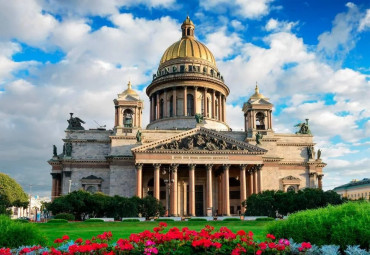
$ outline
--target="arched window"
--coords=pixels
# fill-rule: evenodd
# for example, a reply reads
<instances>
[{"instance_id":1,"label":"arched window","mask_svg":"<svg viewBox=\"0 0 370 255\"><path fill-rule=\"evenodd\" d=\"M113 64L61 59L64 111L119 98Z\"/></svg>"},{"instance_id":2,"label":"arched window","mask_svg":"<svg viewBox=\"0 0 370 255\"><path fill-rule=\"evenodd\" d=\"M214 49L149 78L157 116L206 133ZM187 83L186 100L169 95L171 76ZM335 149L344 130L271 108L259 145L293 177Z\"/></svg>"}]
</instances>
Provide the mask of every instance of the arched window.
<instances>
[{"instance_id":1,"label":"arched window","mask_svg":"<svg viewBox=\"0 0 370 255\"><path fill-rule=\"evenodd\" d=\"M294 186L290 186L287 188L287 192L295 192L296 190Z\"/></svg>"},{"instance_id":2,"label":"arched window","mask_svg":"<svg viewBox=\"0 0 370 255\"><path fill-rule=\"evenodd\" d=\"M189 116L193 116L194 114L194 98L192 94L187 94L187 115Z\"/></svg>"},{"instance_id":3,"label":"arched window","mask_svg":"<svg viewBox=\"0 0 370 255\"><path fill-rule=\"evenodd\" d=\"M162 98L160 101L160 110L159 108L160 112L160 118L162 119L164 116L164 101Z\"/></svg>"},{"instance_id":4,"label":"arched window","mask_svg":"<svg viewBox=\"0 0 370 255\"><path fill-rule=\"evenodd\" d=\"M256 115L256 126L257 130L265 130L265 117L264 113L260 112L259 111Z\"/></svg>"},{"instance_id":5,"label":"arched window","mask_svg":"<svg viewBox=\"0 0 370 255\"><path fill-rule=\"evenodd\" d=\"M132 117L133 113L131 109L126 109L123 114L124 116L123 121L124 127L132 127L133 125L132 121Z\"/></svg>"},{"instance_id":6,"label":"arched window","mask_svg":"<svg viewBox=\"0 0 370 255\"><path fill-rule=\"evenodd\" d=\"M190 36L191 34L191 29L189 27L187 30L187 36Z\"/></svg>"},{"instance_id":7,"label":"arched window","mask_svg":"<svg viewBox=\"0 0 370 255\"><path fill-rule=\"evenodd\" d=\"M169 106L169 113L170 117L173 117L173 96L170 97Z\"/></svg>"},{"instance_id":8,"label":"arched window","mask_svg":"<svg viewBox=\"0 0 370 255\"><path fill-rule=\"evenodd\" d=\"M88 192L93 194L96 193L97 189L95 186L88 186L86 190Z\"/></svg>"}]
</instances>

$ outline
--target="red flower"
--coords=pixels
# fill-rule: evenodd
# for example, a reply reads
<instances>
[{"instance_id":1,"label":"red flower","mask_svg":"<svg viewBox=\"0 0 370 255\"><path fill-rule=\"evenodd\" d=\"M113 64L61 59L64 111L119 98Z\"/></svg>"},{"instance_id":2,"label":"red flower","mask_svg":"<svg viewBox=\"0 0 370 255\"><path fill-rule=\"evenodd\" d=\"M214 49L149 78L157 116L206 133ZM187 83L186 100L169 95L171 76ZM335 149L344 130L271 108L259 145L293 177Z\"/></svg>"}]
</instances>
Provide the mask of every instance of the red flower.
<instances>
[{"instance_id":1,"label":"red flower","mask_svg":"<svg viewBox=\"0 0 370 255\"><path fill-rule=\"evenodd\" d=\"M55 240L54 239L54 243L62 243L64 241L62 239L58 238Z\"/></svg>"},{"instance_id":2,"label":"red flower","mask_svg":"<svg viewBox=\"0 0 370 255\"><path fill-rule=\"evenodd\" d=\"M270 239L275 240L276 239L274 235L270 234L266 234L268 235L266 237Z\"/></svg>"},{"instance_id":3,"label":"red flower","mask_svg":"<svg viewBox=\"0 0 370 255\"><path fill-rule=\"evenodd\" d=\"M68 235L64 235L62 238L63 241L68 240L69 240L69 236Z\"/></svg>"},{"instance_id":4,"label":"red flower","mask_svg":"<svg viewBox=\"0 0 370 255\"><path fill-rule=\"evenodd\" d=\"M258 245L259 246L261 250L265 250L267 247L266 243L263 242Z\"/></svg>"},{"instance_id":5,"label":"red flower","mask_svg":"<svg viewBox=\"0 0 370 255\"><path fill-rule=\"evenodd\" d=\"M237 233L237 235L242 236L246 235L246 232L243 230L239 230Z\"/></svg>"},{"instance_id":6,"label":"red flower","mask_svg":"<svg viewBox=\"0 0 370 255\"><path fill-rule=\"evenodd\" d=\"M167 223L165 222L160 222L159 225L161 227L167 227Z\"/></svg>"},{"instance_id":7,"label":"red flower","mask_svg":"<svg viewBox=\"0 0 370 255\"><path fill-rule=\"evenodd\" d=\"M258 255L262 254L262 250L257 250L256 255Z\"/></svg>"},{"instance_id":8,"label":"red flower","mask_svg":"<svg viewBox=\"0 0 370 255\"><path fill-rule=\"evenodd\" d=\"M83 241L83 239L81 238L79 238L75 240L75 243L81 244Z\"/></svg>"},{"instance_id":9,"label":"red flower","mask_svg":"<svg viewBox=\"0 0 370 255\"><path fill-rule=\"evenodd\" d=\"M271 249L272 249L276 248L276 244L274 243L268 243L268 247Z\"/></svg>"}]
</instances>

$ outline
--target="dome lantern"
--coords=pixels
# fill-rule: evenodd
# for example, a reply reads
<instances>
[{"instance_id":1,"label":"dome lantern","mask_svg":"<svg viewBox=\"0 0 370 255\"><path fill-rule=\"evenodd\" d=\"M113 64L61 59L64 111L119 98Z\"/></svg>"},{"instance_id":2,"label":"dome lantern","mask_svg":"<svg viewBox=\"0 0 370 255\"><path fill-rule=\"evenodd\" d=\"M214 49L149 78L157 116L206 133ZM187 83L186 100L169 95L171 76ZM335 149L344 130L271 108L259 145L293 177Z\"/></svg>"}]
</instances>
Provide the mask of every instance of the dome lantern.
<instances>
[{"instance_id":1,"label":"dome lantern","mask_svg":"<svg viewBox=\"0 0 370 255\"><path fill-rule=\"evenodd\" d=\"M195 27L193 23L190 19L188 15L181 26L182 32L182 38L193 37L194 37L194 33Z\"/></svg>"}]
</instances>

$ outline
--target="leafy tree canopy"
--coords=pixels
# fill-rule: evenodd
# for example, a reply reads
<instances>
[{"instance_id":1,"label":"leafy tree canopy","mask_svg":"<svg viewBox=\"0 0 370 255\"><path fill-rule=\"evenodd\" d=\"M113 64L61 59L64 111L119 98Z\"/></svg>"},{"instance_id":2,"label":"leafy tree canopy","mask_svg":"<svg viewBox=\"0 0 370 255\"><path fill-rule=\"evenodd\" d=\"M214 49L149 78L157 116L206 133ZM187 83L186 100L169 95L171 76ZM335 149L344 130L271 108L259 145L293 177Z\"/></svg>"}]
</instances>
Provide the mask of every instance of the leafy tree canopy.
<instances>
[{"instance_id":1,"label":"leafy tree canopy","mask_svg":"<svg viewBox=\"0 0 370 255\"><path fill-rule=\"evenodd\" d=\"M0 173L0 203L1 205L6 207L15 206L19 206L26 207L28 204L28 197L26 193L25 193L23 189L14 179L3 173Z\"/></svg>"}]
</instances>

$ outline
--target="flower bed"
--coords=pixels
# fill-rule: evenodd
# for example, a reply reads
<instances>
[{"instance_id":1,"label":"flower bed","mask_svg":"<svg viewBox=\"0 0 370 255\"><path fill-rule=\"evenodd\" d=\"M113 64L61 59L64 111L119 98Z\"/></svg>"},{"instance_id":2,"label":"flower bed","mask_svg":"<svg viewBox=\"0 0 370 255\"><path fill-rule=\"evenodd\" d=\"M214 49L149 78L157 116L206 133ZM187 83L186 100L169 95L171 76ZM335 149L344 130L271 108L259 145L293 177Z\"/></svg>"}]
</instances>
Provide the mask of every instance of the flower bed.
<instances>
[{"instance_id":1,"label":"flower bed","mask_svg":"<svg viewBox=\"0 0 370 255\"><path fill-rule=\"evenodd\" d=\"M143 254L147 255L158 254L230 254L234 255L243 254L292 254L292 247L297 250L300 254L304 254L312 248L311 244L304 242L301 244L292 246L289 240L285 239L277 240L272 234L267 234L265 242L258 242L253 239L253 232L246 233L243 229L234 233L226 227L221 227L219 231L215 232L213 227L208 225L199 232L192 230L185 227L181 230L175 227L171 228L168 232L164 233L167 223L162 222L151 231L147 230L137 234L133 234L127 239L119 239L116 243L112 243L112 236L111 232L106 232L89 240L83 240L80 238L74 241L70 240L66 235L54 241L55 246L51 247L42 247L38 245L30 247L22 247L15 249L4 248L0 249L0 255L21 254L64 255L91 254L109 255L120 254Z\"/></svg>"}]
</instances>

